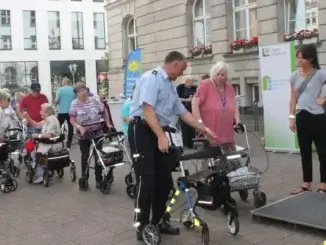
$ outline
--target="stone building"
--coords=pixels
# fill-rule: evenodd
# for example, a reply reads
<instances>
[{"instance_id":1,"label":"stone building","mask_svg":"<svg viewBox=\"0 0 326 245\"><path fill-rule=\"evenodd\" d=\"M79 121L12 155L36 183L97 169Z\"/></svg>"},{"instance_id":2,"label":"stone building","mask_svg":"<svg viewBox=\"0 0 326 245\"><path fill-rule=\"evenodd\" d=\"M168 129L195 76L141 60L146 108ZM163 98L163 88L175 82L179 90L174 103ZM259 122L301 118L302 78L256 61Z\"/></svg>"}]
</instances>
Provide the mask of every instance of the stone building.
<instances>
[{"instance_id":1,"label":"stone building","mask_svg":"<svg viewBox=\"0 0 326 245\"><path fill-rule=\"evenodd\" d=\"M172 50L177 50L191 57L189 50L193 48L212 45L212 54L200 55L189 59L189 67L186 73L192 75L197 79L203 74L208 73L212 65L216 62L222 60L229 63L233 69L232 80L236 93L245 96L245 106L251 106L256 99L262 105L261 94L259 86L260 72L259 66L258 49L253 49L246 52L232 52L230 45L236 39L248 39L258 35L259 45L268 45L283 42L283 35L304 29L318 28L320 32L319 38L321 42L326 39L326 0L207 0L108 0L106 7L108 22L108 44L110 52L110 82L111 94L121 93L124 79L124 59L130 51L136 47L144 48L144 70L150 69L161 63L168 52ZM320 63L326 66L326 46L323 42L319 47L320 57Z\"/></svg>"}]
</instances>

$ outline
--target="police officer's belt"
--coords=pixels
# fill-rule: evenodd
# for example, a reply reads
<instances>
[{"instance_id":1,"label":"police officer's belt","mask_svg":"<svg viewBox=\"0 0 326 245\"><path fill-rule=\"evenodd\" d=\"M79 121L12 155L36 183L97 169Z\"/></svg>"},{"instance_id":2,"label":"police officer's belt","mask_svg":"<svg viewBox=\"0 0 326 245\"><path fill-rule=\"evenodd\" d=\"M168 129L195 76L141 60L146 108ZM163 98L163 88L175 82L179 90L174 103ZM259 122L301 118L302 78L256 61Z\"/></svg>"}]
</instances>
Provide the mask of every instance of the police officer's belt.
<instances>
[{"instance_id":1,"label":"police officer's belt","mask_svg":"<svg viewBox=\"0 0 326 245\"><path fill-rule=\"evenodd\" d=\"M145 119L142 118L138 116L134 117L131 121L130 124L134 124L143 126L147 128L152 131ZM176 133L176 129L172 127L168 126L163 126L162 128L164 132L175 133Z\"/></svg>"}]
</instances>

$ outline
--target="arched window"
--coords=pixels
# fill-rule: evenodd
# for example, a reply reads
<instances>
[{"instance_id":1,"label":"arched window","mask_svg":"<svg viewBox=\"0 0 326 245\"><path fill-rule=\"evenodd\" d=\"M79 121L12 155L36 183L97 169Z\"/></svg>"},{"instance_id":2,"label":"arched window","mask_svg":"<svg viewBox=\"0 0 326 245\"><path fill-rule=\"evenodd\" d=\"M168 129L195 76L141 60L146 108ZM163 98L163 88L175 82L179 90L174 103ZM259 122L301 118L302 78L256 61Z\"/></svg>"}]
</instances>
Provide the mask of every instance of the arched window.
<instances>
[{"instance_id":1,"label":"arched window","mask_svg":"<svg viewBox=\"0 0 326 245\"><path fill-rule=\"evenodd\" d=\"M207 46L211 44L211 16L209 12L209 7L207 3L207 0L195 0L193 6L193 21L194 21L193 25L194 31L193 29L194 37L194 46L197 47Z\"/></svg>"},{"instance_id":2,"label":"arched window","mask_svg":"<svg viewBox=\"0 0 326 245\"><path fill-rule=\"evenodd\" d=\"M136 27L135 22L133 17L129 17L127 21L126 22L125 29L126 35L126 55L127 55L132 51L137 48L137 38Z\"/></svg>"}]
</instances>

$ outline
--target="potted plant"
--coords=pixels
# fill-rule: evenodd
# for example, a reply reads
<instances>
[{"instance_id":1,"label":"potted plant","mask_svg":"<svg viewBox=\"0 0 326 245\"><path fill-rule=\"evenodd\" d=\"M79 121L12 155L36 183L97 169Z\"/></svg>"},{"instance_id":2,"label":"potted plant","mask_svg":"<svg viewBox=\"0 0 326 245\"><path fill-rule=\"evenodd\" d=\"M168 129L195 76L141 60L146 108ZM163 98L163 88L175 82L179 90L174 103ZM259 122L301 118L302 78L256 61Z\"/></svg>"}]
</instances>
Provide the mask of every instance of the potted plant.
<instances>
[{"instance_id":1,"label":"potted plant","mask_svg":"<svg viewBox=\"0 0 326 245\"><path fill-rule=\"evenodd\" d=\"M192 58L200 56L208 55L212 54L212 46L210 45L208 46L200 47L196 47L189 50L189 52Z\"/></svg>"},{"instance_id":2,"label":"potted plant","mask_svg":"<svg viewBox=\"0 0 326 245\"><path fill-rule=\"evenodd\" d=\"M230 44L230 47L232 51L232 53L240 53L244 52L244 44L245 40L244 39L238 40L240 39L237 39L233 41L234 42Z\"/></svg>"},{"instance_id":3,"label":"potted plant","mask_svg":"<svg viewBox=\"0 0 326 245\"><path fill-rule=\"evenodd\" d=\"M244 43L244 47L245 51L257 51L258 47L258 38L259 37L255 36L253 37L249 40L245 40Z\"/></svg>"},{"instance_id":4,"label":"potted plant","mask_svg":"<svg viewBox=\"0 0 326 245\"><path fill-rule=\"evenodd\" d=\"M315 29L308 31L310 30L306 30L303 34L304 38L302 39L302 43L305 44L317 44L319 41L319 33L318 29L315 28Z\"/></svg>"}]
</instances>

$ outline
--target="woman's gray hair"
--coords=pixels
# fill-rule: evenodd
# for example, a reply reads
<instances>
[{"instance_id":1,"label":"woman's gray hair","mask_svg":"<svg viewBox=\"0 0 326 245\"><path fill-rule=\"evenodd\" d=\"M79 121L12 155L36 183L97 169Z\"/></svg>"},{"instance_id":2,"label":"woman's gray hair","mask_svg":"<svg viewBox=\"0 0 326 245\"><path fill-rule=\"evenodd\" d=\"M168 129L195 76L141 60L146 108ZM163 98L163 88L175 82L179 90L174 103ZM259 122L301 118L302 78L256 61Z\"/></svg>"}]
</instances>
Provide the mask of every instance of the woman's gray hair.
<instances>
[{"instance_id":1,"label":"woman's gray hair","mask_svg":"<svg viewBox=\"0 0 326 245\"><path fill-rule=\"evenodd\" d=\"M227 81L229 80L229 76L231 71L230 72L230 67L227 63L220 61L222 62L218 62L214 65L212 67L210 71L210 77L212 78L222 71L225 73Z\"/></svg>"},{"instance_id":2,"label":"woman's gray hair","mask_svg":"<svg viewBox=\"0 0 326 245\"><path fill-rule=\"evenodd\" d=\"M85 83L81 82L77 82L74 87L74 91L76 91L76 92L80 89L85 88L83 89L87 89L87 87Z\"/></svg>"},{"instance_id":3,"label":"woman's gray hair","mask_svg":"<svg viewBox=\"0 0 326 245\"><path fill-rule=\"evenodd\" d=\"M6 91L1 89L0 92L0 101L9 100L11 98L10 93L9 95L7 91L6 93Z\"/></svg>"},{"instance_id":4,"label":"woman's gray hair","mask_svg":"<svg viewBox=\"0 0 326 245\"><path fill-rule=\"evenodd\" d=\"M44 103L41 105L41 109L44 109L44 111L48 116L55 115L56 113L55 107L49 103Z\"/></svg>"}]
</instances>

